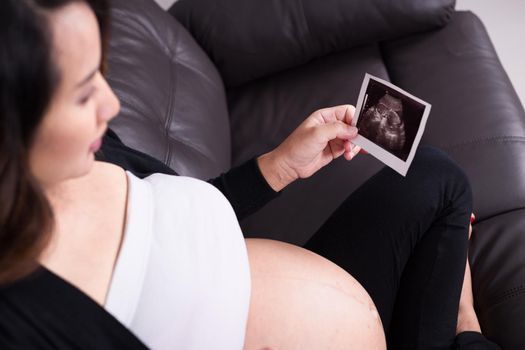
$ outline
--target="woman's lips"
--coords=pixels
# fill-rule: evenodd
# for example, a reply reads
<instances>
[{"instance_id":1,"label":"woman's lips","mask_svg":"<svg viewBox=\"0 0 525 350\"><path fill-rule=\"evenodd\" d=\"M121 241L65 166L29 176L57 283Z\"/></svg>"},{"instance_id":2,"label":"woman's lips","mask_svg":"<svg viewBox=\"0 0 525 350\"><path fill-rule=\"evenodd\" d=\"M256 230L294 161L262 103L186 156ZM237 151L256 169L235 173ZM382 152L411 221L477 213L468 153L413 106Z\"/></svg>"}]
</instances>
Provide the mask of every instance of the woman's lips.
<instances>
[{"instance_id":1,"label":"woman's lips","mask_svg":"<svg viewBox=\"0 0 525 350\"><path fill-rule=\"evenodd\" d=\"M90 147L90 151L94 153L98 151L100 148L102 144L102 138L98 138L97 140L92 143Z\"/></svg>"}]
</instances>

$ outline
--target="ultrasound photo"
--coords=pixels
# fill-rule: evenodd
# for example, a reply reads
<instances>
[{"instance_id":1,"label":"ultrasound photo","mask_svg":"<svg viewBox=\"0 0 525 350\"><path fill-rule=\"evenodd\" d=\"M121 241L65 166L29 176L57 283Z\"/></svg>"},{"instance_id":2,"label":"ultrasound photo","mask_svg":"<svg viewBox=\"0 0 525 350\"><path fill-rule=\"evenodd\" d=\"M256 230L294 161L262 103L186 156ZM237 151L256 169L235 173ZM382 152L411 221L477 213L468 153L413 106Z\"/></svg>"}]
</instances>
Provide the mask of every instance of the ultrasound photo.
<instances>
[{"instance_id":1,"label":"ultrasound photo","mask_svg":"<svg viewBox=\"0 0 525 350\"><path fill-rule=\"evenodd\" d=\"M401 100L391 95L387 92L382 91L384 94L375 104L367 106L363 115L357 125L360 130L362 135L372 141L393 153L398 155L402 159L406 160L407 154L400 154L405 149L406 139L405 126L403 116L403 106Z\"/></svg>"},{"instance_id":2,"label":"ultrasound photo","mask_svg":"<svg viewBox=\"0 0 525 350\"><path fill-rule=\"evenodd\" d=\"M387 81L366 74L359 96L353 123L359 129L359 134L354 143L358 145L401 174L405 176L415 153L425 127L431 106L427 103L412 95Z\"/></svg>"}]
</instances>

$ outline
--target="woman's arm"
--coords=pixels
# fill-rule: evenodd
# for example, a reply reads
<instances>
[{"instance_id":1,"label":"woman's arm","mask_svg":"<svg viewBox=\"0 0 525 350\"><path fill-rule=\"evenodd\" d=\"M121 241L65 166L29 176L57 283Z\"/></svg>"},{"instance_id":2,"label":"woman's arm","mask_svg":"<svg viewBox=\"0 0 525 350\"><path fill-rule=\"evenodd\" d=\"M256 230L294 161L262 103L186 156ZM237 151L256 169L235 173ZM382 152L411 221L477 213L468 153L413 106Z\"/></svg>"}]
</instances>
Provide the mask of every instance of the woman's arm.
<instances>
[{"instance_id":1,"label":"woman's arm","mask_svg":"<svg viewBox=\"0 0 525 350\"><path fill-rule=\"evenodd\" d=\"M232 205L238 219L241 220L257 211L270 201L278 196L285 187L297 179L309 177L333 160L343 155L347 160L351 160L360 150L359 146L355 146L350 142L357 134L357 129L350 125L356 108L349 104L317 110L304 120L285 141L272 151L250 160L208 181L222 192ZM175 171L163 163L150 156L126 146L112 130L108 129L104 138L99 159L105 161L116 164L140 177L145 177L154 173L161 173L177 175Z\"/></svg>"},{"instance_id":2,"label":"woman's arm","mask_svg":"<svg viewBox=\"0 0 525 350\"><path fill-rule=\"evenodd\" d=\"M208 181L222 192L232 205L237 216L239 221L260 209L267 203L280 194L271 188L259 169L256 157L237 167L233 168L217 177ZM108 129L103 139L103 144L101 150L97 155L97 159L107 162L115 164L131 172L138 177L143 178L155 173L160 173L172 175L178 175L175 171L160 161L144 153L131 148L125 145L116 134L113 130ZM273 170L266 169L267 173Z\"/></svg>"}]
</instances>

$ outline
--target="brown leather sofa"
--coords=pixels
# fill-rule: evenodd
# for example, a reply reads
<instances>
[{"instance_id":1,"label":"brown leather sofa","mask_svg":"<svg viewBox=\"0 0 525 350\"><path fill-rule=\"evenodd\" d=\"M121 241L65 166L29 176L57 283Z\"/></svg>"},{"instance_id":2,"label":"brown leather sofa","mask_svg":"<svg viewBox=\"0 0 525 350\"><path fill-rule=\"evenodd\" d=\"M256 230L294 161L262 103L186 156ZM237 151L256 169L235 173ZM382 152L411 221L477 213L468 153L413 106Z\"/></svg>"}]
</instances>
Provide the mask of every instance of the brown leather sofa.
<instances>
[{"instance_id":1,"label":"brown leather sofa","mask_svg":"<svg viewBox=\"0 0 525 350\"><path fill-rule=\"evenodd\" d=\"M506 349L525 349L525 166L525 112L499 60L481 21L471 12L455 12L453 0L296 0L257 1L253 0L178 0L167 13L152 0L113 0L112 36L109 49L109 81L122 102L121 115L112 122L112 127L126 144L160 159L182 175L209 179L252 157L273 149L305 118L317 108L356 102L361 82L366 72L389 80L433 105L422 143L437 146L452 156L466 171L473 187L476 220L470 251L476 307L485 335ZM266 237L298 244L304 243L347 196L383 165L373 157L361 155L349 163L338 159L309 179L294 183L279 197L240 223L247 237Z\"/></svg>"}]
</instances>

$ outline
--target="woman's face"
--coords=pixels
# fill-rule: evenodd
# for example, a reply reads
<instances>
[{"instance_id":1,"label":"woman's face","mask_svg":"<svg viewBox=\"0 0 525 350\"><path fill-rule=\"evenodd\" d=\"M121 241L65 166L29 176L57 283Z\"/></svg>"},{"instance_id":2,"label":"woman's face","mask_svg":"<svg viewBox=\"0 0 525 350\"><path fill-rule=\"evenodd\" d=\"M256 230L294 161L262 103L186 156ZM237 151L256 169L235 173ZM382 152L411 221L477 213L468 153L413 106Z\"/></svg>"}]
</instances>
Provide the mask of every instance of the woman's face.
<instances>
[{"instance_id":1,"label":"woman's face","mask_svg":"<svg viewBox=\"0 0 525 350\"><path fill-rule=\"evenodd\" d=\"M95 15L87 5L81 2L75 2L48 14L53 36L53 59L59 72L60 79L57 89L37 131L30 152L30 165L33 174L44 187L52 186L64 180L88 174L94 161L94 154L99 148L108 122L119 112L120 104L99 70L101 63L101 44L99 28Z\"/></svg>"}]
</instances>

